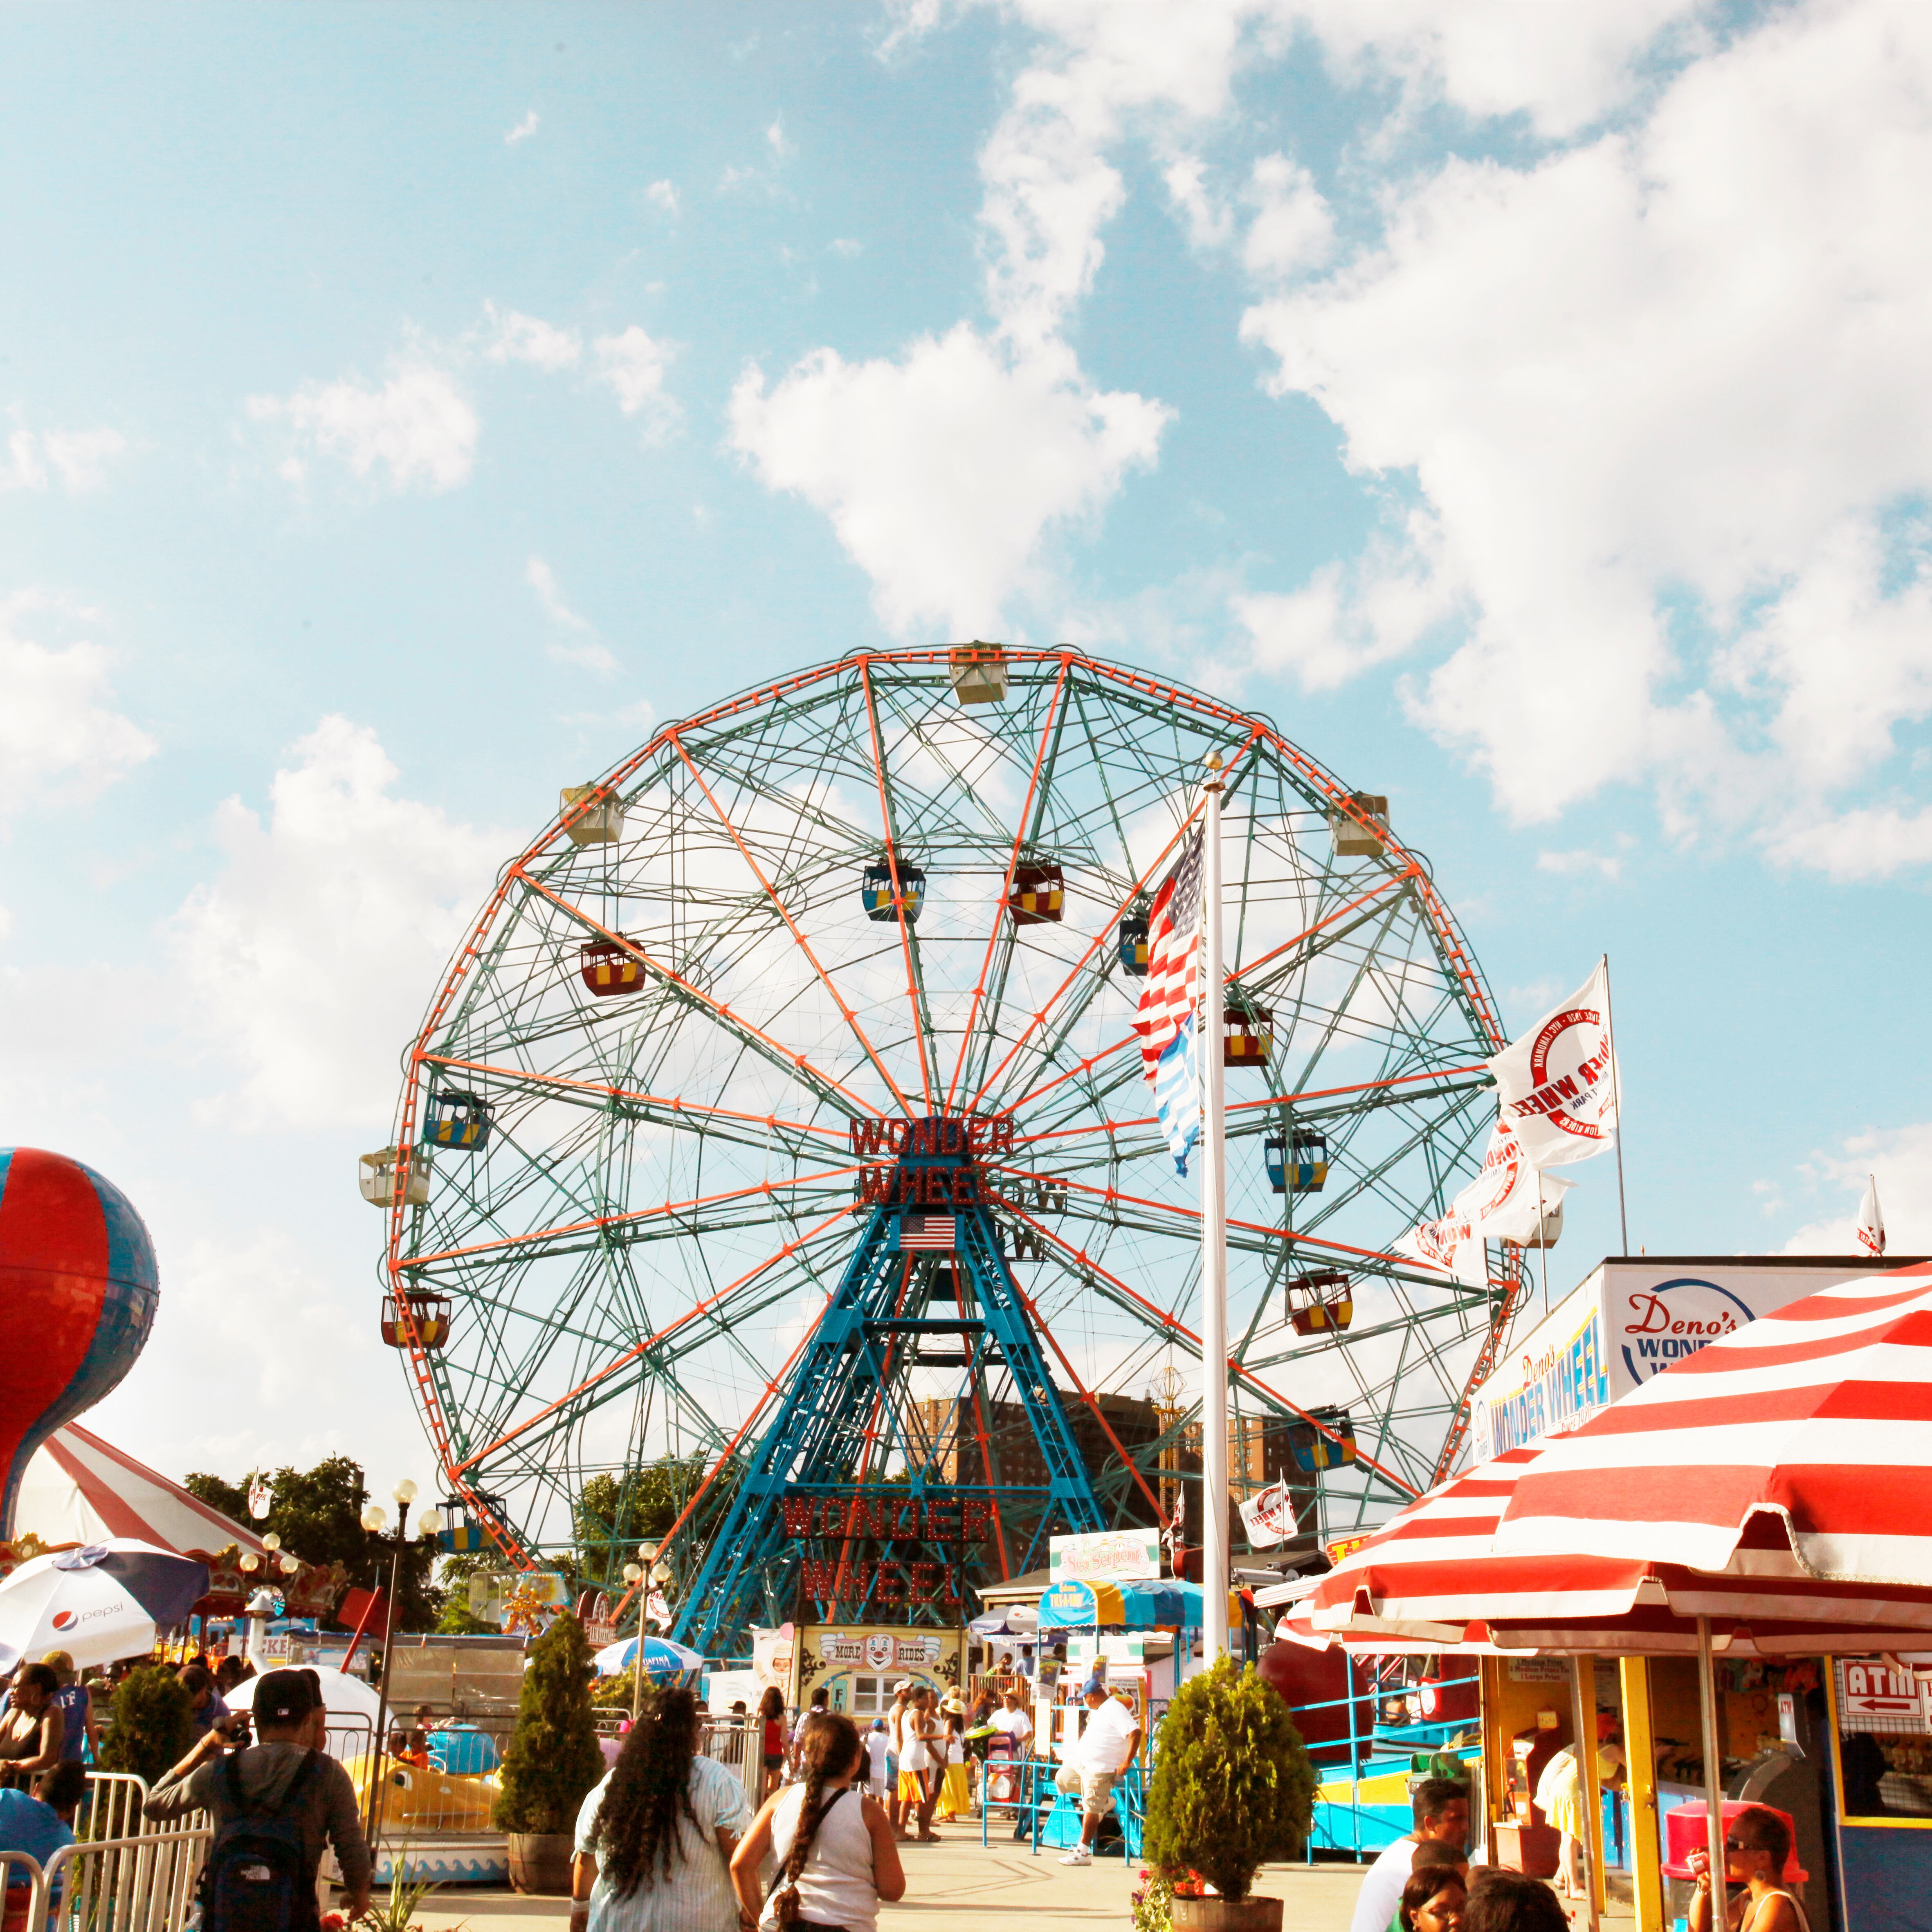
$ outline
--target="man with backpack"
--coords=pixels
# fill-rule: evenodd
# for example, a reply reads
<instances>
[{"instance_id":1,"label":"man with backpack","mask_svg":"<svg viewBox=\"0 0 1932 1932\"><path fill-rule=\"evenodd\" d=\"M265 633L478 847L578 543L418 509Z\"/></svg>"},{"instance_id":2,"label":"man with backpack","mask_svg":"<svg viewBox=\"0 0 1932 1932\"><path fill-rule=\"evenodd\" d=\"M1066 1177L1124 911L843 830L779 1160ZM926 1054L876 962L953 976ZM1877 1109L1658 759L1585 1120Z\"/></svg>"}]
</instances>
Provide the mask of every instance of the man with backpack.
<instances>
[{"instance_id":1,"label":"man with backpack","mask_svg":"<svg viewBox=\"0 0 1932 1932\"><path fill-rule=\"evenodd\" d=\"M353 1786L344 1769L320 1750L323 1712L315 1688L302 1671L270 1671L259 1681L252 1707L260 1742L227 1755L220 1733L211 1730L155 1786L142 1807L146 1817L161 1821L203 1808L212 1814L215 1832L201 1880L202 1932L320 1932L315 1885L325 1844L332 1844L354 1918L368 1910L372 1868Z\"/></svg>"}]
</instances>

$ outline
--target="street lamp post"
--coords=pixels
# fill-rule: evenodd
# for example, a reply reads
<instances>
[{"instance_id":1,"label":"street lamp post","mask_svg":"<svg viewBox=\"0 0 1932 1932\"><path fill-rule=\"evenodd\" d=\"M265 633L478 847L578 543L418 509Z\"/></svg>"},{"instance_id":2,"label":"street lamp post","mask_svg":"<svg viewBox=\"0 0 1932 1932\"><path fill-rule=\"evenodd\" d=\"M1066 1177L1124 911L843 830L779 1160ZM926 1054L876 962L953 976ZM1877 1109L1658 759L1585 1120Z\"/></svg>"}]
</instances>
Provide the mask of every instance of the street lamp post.
<instances>
[{"instance_id":1,"label":"street lamp post","mask_svg":"<svg viewBox=\"0 0 1932 1932\"><path fill-rule=\"evenodd\" d=\"M370 1757L372 1768L366 1834L374 1854L378 1833L380 1806L387 1750L387 1719L393 1646L399 1596L400 1562L407 1543L406 1526L410 1507L418 1492L415 1482L406 1478L396 1484L392 1493L398 1508L386 1616L383 1632L382 1666L379 1690L378 1718ZM372 1537L383 1538L387 1525L386 1511L373 1501L364 1506L361 1517L362 1528ZM418 1534L434 1534L442 1528L441 1514L434 1508L425 1508L418 1516Z\"/></svg>"}]
</instances>

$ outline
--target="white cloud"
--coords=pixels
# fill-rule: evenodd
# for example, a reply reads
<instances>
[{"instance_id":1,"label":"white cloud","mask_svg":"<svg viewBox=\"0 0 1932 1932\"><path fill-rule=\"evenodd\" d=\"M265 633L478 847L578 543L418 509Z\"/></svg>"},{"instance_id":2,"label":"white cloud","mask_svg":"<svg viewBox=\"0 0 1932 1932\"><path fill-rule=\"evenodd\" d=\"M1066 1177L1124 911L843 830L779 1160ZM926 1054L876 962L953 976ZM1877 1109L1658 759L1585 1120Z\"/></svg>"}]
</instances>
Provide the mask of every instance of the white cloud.
<instances>
[{"instance_id":1,"label":"white cloud","mask_svg":"<svg viewBox=\"0 0 1932 1932\"><path fill-rule=\"evenodd\" d=\"M1855 1236L1858 1213L1868 1178L1875 1178L1886 1228L1888 1252L1894 1256L1932 1253L1932 1124L1915 1124L1897 1129L1868 1132L1848 1138L1838 1153L1820 1156L1811 1175L1840 1198L1841 1212L1817 1220L1796 1232L1785 1244L1786 1253L1857 1254Z\"/></svg>"},{"instance_id":2,"label":"white cloud","mask_svg":"<svg viewBox=\"0 0 1932 1932\"><path fill-rule=\"evenodd\" d=\"M1832 791L1871 779L1898 725L1932 710L1932 598L1920 540L1898 526L1932 488L1932 399L1919 374L1932 327L1932 233L1918 218L1916 184L1932 170L1932 15L1876 3L1778 13L1678 73L1640 122L1517 166L1453 159L1390 200L1382 242L1322 280L1257 302L1243 332L1276 358L1271 387L1313 397L1342 428L1356 471L1410 479L1441 542L1438 568L1469 601L1465 641L1411 695L1414 716L1486 768L1502 804L1521 820L1546 819L1609 782L1651 776L1677 820L1715 808L1792 860L1843 871L1861 822L1828 830ZM1523 110L1545 133L1582 125L1615 98L1640 38L1592 13L1566 67L1547 30L1570 9L1442 9L1405 58L1432 46L1447 95L1476 113ZM1898 862L1924 854L1916 817L1870 802L1864 829ZM1504 34L1504 14L1534 42L1486 94L1472 49ZM1364 560L1358 593L1412 564ZM1319 28L1332 48L1347 40L1344 16L1324 13ZM1647 34L1668 10L1626 9Z\"/></svg>"},{"instance_id":3,"label":"white cloud","mask_svg":"<svg viewBox=\"0 0 1932 1932\"><path fill-rule=\"evenodd\" d=\"M514 360L532 364L549 374L574 365L581 358L581 343L575 332L514 310L500 310L494 302L484 302L487 322L492 333L483 352L489 360L500 363Z\"/></svg>"},{"instance_id":4,"label":"white cloud","mask_svg":"<svg viewBox=\"0 0 1932 1932\"><path fill-rule=\"evenodd\" d=\"M504 137L506 145L516 145L531 136L536 131L539 124L539 116L537 110L532 109L527 112L524 118L507 131Z\"/></svg>"},{"instance_id":5,"label":"white cloud","mask_svg":"<svg viewBox=\"0 0 1932 1932\"><path fill-rule=\"evenodd\" d=\"M1334 243L1334 224L1328 206L1306 169L1277 152L1256 160L1245 198L1256 209L1243 248L1243 262L1250 276L1259 282L1284 279L1300 271L1318 266L1328 258Z\"/></svg>"},{"instance_id":6,"label":"white cloud","mask_svg":"<svg viewBox=\"0 0 1932 1932\"><path fill-rule=\"evenodd\" d=\"M790 141L784 133L782 115L775 118L766 131L766 140L775 162L782 164L790 159L797 152L795 144Z\"/></svg>"},{"instance_id":7,"label":"white cloud","mask_svg":"<svg viewBox=\"0 0 1932 1932\"><path fill-rule=\"evenodd\" d=\"M1564 851L1544 850L1538 854L1536 863L1538 869L1561 877L1575 877L1595 874L1614 883L1621 878L1623 861L1618 856L1582 850Z\"/></svg>"},{"instance_id":8,"label":"white cloud","mask_svg":"<svg viewBox=\"0 0 1932 1932\"><path fill-rule=\"evenodd\" d=\"M46 489L56 482L71 496L82 494L103 486L110 466L128 449L127 439L119 432L106 427L83 430L50 430L37 433L18 426L8 436L5 463L0 465L0 488Z\"/></svg>"},{"instance_id":9,"label":"white cloud","mask_svg":"<svg viewBox=\"0 0 1932 1932\"><path fill-rule=\"evenodd\" d=\"M0 819L92 797L154 754L157 742L113 706L106 650L88 640L48 644L24 634L28 626L69 628L74 616L54 600L30 593L0 598Z\"/></svg>"},{"instance_id":10,"label":"white cloud","mask_svg":"<svg viewBox=\"0 0 1932 1932\"><path fill-rule=\"evenodd\" d=\"M188 997L201 1015L209 1052L232 1070L236 1084L218 1104L243 1125L352 1126L378 1134L392 1113L398 1086L394 1054L418 1024L427 992L482 901L509 838L450 819L440 806L396 794L397 771L373 730L332 715L293 748L293 759L274 775L267 820L234 796L216 811L213 830L224 856L218 876L189 896L170 924L171 952Z\"/></svg>"},{"instance_id":11,"label":"white cloud","mask_svg":"<svg viewBox=\"0 0 1932 1932\"><path fill-rule=\"evenodd\" d=\"M1442 566L1439 536L1426 515L1412 512L1400 541L1378 537L1358 560L1321 566L1303 588L1288 594L1246 593L1230 598L1230 610L1251 636L1254 663L1271 673L1292 673L1306 691L1334 689L1371 666L1408 654L1447 622L1458 608L1458 590Z\"/></svg>"},{"instance_id":12,"label":"white cloud","mask_svg":"<svg viewBox=\"0 0 1932 1932\"><path fill-rule=\"evenodd\" d=\"M664 392L663 382L668 364L676 353L675 345L653 338L634 323L616 334L598 338L594 344L598 379L611 387L625 415L641 416L646 441L660 441L675 425L682 414L675 400Z\"/></svg>"},{"instance_id":13,"label":"white cloud","mask_svg":"<svg viewBox=\"0 0 1932 1932\"><path fill-rule=\"evenodd\" d=\"M326 384L310 381L284 398L262 395L248 398L248 413L257 422L286 423L301 442L347 464L358 478L369 479L379 468L386 472L390 488L399 491L418 488L442 493L466 482L472 469L479 424L471 404L448 372L423 359L400 361L379 388L350 377Z\"/></svg>"},{"instance_id":14,"label":"white cloud","mask_svg":"<svg viewBox=\"0 0 1932 1932\"><path fill-rule=\"evenodd\" d=\"M902 633L936 621L959 636L987 634L1005 598L1024 581L1040 542L1051 527L1097 510L1117 491L1129 470L1153 461L1168 411L1138 394L1097 392L1081 378L1070 351L1056 346L1021 356L962 322L942 338L922 338L899 357L849 364L828 348L805 358L769 390L760 371L748 370L734 389L730 408L732 440L771 488L796 493L828 514L842 544L874 581L874 602L884 622Z\"/></svg>"},{"instance_id":15,"label":"white cloud","mask_svg":"<svg viewBox=\"0 0 1932 1932\"><path fill-rule=\"evenodd\" d=\"M680 198L675 184L668 178L652 182L646 190L646 199L674 220L680 212Z\"/></svg>"},{"instance_id":16,"label":"white cloud","mask_svg":"<svg viewBox=\"0 0 1932 1932\"><path fill-rule=\"evenodd\" d=\"M835 238L830 245L831 251L843 259L854 259L863 251L863 243L856 239L848 238Z\"/></svg>"},{"instance_id":17,"label":"white cloud","mask_svg":"<svg viewBox=\"0 0 1932 1932\"><path fill-rule=\"evenodd\" d=\"M596 634L594 626L568 604L550 566L542 557L532 555L527 562L524 580L536 594L548 619L566 635L552 639L547 646L548 653L555 660L602 673L614 673L618 668L616 658Z\"/></svg>"}]
</instances>

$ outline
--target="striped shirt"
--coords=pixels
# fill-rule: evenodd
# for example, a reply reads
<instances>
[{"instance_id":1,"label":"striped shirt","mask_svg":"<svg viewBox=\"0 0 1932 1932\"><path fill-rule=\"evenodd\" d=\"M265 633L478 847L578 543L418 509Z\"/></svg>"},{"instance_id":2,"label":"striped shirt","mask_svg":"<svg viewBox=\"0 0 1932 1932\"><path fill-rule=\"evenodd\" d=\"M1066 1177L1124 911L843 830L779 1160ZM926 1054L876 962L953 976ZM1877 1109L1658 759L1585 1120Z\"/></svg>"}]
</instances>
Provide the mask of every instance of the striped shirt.
<instances>
[{"instance_id":1,"label":"striped shirt","mask_svg":"<svg viewBox=\"0 0 1932 1932\"><path fill-rule=\"evenodd\" d=\"M659 1870L654 1882L642 1881L628 1898L616 1894L602 1869L603 1862L595 1841L597 1815L610 1780L609 1774L586 1796L578 1816L574 1849L577 1855L599 1857L600 1870L590 1898L588 1932L736 1932L740 1910L716 1834L721 1830L742 1836L754 1816L743 1784L735 1774L710 1757L698 1756L693 1760L688 1787L698 1828L680 1810L678 1846L668 1880Z\"/></svg>"}]
</instances>

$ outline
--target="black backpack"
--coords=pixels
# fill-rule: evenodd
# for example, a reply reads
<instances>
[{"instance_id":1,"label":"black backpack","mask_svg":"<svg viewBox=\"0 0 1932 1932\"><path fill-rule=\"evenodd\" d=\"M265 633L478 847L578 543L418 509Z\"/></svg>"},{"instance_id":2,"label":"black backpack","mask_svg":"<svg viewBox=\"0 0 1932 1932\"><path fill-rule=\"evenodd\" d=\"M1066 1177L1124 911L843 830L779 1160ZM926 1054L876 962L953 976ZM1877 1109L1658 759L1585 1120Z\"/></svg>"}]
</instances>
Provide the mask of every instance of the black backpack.
<instances>
[{"instance_id":1,"label":"black backpack","mask_svg":"<svg viewBox=\"0 0 1932 1932\"><path fill-rule=\"evenodd\" d=\"M313 1877L304 1853L298 1814L299 1807L322 1762L320 1754L311 1750L279 1799L271 1804L251 1807L242 1793L236 1756L225 1760L219 1776L230 1815L214 1836L200 1883L202 1932L298 1932L317 1923Z\"/></svg>"}]
</instances>

